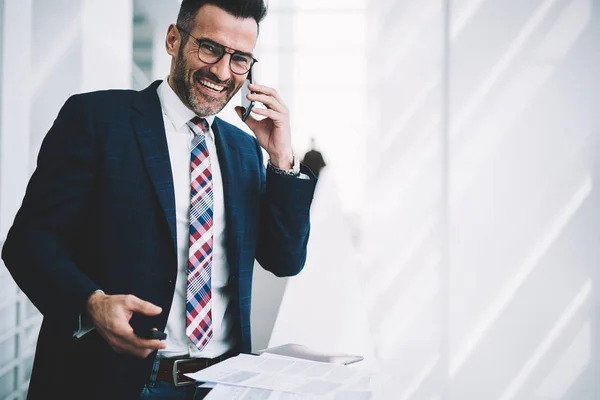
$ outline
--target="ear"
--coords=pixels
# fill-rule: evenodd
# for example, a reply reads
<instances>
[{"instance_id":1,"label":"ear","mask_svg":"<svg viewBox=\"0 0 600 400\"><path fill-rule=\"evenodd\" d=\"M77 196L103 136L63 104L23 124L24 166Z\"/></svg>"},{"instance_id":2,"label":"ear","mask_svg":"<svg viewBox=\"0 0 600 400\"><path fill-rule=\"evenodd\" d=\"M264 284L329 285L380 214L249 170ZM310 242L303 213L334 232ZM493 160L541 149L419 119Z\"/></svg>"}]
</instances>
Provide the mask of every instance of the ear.
<instances>
[{"instance_id":1,"label":"ear","mask_svg":"<svg viewBox=\"0 0 600 400\"><path fill-rule=\"evenodd\" d=\"M181 41L181 36L179 31L174 24L170 24L168 29L166 37L166 43L165 41L166 49L167 53L173 57L177 57Z\"/></svg>"}]
</instances>

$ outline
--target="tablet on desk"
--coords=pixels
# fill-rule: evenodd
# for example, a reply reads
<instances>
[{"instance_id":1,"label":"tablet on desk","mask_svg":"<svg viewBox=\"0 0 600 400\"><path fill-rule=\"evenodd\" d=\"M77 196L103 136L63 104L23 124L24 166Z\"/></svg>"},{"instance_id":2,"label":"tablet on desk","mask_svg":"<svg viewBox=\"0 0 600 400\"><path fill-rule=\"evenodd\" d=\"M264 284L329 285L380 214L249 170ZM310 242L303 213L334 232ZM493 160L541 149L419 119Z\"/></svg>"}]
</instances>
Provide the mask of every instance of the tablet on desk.
<instances>
[{"instance_id":1,"label":"tablet on desk","mask_svg":"<svg viewBox=\"0 0 600 400\"><path fill-rule=\"evenodd\" d=\"M323 352L303 345L290 343L261 350L255 353L259 355L265 353L310 360L313 361L337 364L347 365L362 361L364 359L362 356L343 353L331 352Z\"/></svg>"}]
</instances>

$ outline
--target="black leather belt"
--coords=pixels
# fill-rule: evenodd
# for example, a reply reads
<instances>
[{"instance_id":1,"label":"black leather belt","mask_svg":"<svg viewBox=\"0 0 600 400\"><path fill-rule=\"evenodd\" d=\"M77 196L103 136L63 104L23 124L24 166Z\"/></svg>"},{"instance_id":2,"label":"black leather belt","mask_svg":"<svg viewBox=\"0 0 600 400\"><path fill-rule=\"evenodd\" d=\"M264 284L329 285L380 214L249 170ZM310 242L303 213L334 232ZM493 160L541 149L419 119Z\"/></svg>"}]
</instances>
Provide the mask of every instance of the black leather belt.
<instances>
[{"instance_id":1,"label":"black leather belt","mask_svg":"<svg viewBox=\"0 0 600 400\"><path fill-rule=\"evenodd\" d=\"M212 359L206 358L160 358L156 379L158 381L164 381L172 383L176 387L187 385L196 382L192 379L184 376L184 374L196 372L207 368L235 355L234 353L227 353L223 355Z\"/></svg>"}]
</instances>

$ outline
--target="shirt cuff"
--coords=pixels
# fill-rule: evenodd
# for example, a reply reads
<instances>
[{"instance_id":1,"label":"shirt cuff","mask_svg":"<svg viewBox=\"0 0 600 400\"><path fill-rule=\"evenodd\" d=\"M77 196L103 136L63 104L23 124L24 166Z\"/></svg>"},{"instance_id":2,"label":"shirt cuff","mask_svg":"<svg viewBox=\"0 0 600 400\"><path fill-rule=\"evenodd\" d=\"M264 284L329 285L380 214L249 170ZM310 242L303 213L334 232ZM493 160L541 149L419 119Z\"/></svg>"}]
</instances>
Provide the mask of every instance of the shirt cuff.
<instances>
[{"instance_id":1,"label":"shirt cuff","mask_svg":"<svg viewBox=\"0 0 600 400\"><path fill-rule=\"evenodd\" d=\"M80 313L78 317L78 329L73 332L73 338L78 339L79 339L96 328L94 326L90 321L84 321L83 314L84 313ZM92 293L92 294L98 292L105 293L101 290L97 290Z\"/></svg>"}]
</instances>

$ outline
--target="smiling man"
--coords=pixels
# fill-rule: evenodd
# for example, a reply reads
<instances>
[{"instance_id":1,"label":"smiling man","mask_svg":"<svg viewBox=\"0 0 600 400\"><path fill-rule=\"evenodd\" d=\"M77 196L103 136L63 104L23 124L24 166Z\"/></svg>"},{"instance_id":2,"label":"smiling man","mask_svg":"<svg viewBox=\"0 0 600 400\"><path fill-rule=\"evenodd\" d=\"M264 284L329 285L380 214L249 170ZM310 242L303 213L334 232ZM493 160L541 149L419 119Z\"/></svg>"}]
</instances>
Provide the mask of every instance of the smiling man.
<instances>
[{"instance_id":1,"label":"smiling man","mask_svg":"<svg viewBox=\"0 0 600 400\"><path fill-rule=\"evenodd\" d=\"M74 95L66 102L44 140L26 195L5 243L2 256L16 282L44 315L28 394L29 398L95 399L202 398L183 374L199 370L239 353L251 351L250 304L254 261L278 276L296 275L304 266L309 230L309 212L316 181L310 170L299 164L292 151L289 113L279 94L272 88L254 84L249 99L266 105L245 121L256 137L252 137L216 116L240 88L256 61L253 54L261 21L267 10L262 0L223 0L203 1L183 0L177 21L167 29L166 50L172 57L169 77L139 92L111 90ZM261 146L269 156L265 169Z\"/></svg>"}]
</instances>

